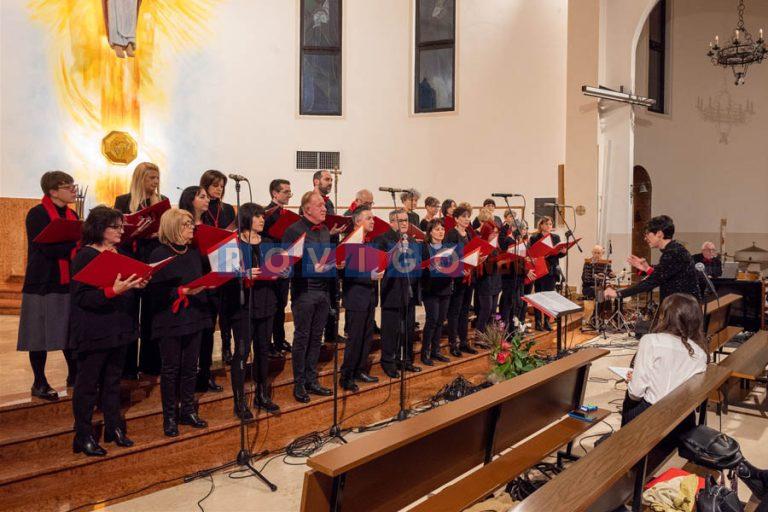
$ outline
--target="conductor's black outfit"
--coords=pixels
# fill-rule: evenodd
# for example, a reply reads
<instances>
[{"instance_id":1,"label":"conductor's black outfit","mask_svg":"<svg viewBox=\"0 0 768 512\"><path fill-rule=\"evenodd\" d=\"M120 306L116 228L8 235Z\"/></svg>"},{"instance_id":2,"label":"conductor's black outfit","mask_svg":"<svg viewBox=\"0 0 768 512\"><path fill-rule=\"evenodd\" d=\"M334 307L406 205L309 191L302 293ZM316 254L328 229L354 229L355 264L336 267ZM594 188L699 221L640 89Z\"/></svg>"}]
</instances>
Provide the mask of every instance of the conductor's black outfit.
<instances>
[{"instance_id":1,"label":"conductor's black outfit","mask_svg":"<svg viewBox=\"0 0 768 512\"><path fill-rule=\"evenodd\" d=\"M677 241L672 240L661 251L661 256L659 262L652 269L644 280L628 288L617 291L618 298L624 298L650 291L659 286L660 302L668 296L674 293L685 293L693 296L701 302L702 296L699 288L697 272L694 267L693 259L687 249Z\"/></svg>"}]
</instances>

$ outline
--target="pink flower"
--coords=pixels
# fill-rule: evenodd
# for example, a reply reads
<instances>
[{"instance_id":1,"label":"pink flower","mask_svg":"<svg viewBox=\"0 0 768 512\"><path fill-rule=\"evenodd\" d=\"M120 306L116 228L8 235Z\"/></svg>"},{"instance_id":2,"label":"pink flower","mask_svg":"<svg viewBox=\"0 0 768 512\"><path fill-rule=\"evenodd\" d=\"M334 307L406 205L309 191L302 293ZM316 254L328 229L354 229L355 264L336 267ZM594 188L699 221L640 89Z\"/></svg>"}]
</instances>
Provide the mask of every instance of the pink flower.
<instances>
[{"instance_id":1,"label":"pink flower","mask_svg":"<svg viewBox=\"0 0 768 512\"><path fill-rule=\"evenodd\" d=\"M503 351L507 351L511 348L511 344L510 343L506 341L502 341L500 345L500 347Z\"/></svg>"},{"instance_id":2,"label":"pink flower","mask_svg":"<svg viewBox=\"0 0 768 512\"><path fill-rule=\"evenodd\" d=\"M500 364L504 364L509 357L510 353L505 351L506 352L499 352L496 357L496 361Z\"/></svg>"}]
</instances>

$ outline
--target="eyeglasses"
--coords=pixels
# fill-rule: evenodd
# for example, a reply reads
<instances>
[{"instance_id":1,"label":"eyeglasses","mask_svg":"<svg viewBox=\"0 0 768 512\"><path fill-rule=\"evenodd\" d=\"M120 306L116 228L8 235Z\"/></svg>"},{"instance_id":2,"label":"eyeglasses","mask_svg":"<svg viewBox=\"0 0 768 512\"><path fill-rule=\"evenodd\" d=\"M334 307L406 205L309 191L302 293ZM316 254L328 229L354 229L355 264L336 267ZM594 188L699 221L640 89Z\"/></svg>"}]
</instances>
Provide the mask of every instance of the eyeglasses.
<instances>
[{"instance_id":1,"label":"eyeglasses","mask_svg":"<svg viewBox=\"0 0 768 512\"><path fill-rule=\"evenodd\" d=\"M112 229L114 229L118 231L123 231L124 229L124 225L122 224L116 224L112 225L107 226Z\"/></svg>"},{"instance_id":2,"label":"eyeglasses","mask_svg":"<svg viewBox=\"0 0 768 512\"><path fill-rule=\"evenodd\" d=\"M72 191L78 189L78 185L73 183L71 184L66 184L60 185L56 188L59 190L68 190Z\"/></svg>"},{"instance_id":3,"label":"eyeglasses","mask_svg":"<svg viewBox=\"0 0 768 512\"><path fill-rule=\"evenodd\" d=\"M182 227L185 228L194 228L194 223L191 221L186 221L182 223Z\"/></svg>"}]
</instances>

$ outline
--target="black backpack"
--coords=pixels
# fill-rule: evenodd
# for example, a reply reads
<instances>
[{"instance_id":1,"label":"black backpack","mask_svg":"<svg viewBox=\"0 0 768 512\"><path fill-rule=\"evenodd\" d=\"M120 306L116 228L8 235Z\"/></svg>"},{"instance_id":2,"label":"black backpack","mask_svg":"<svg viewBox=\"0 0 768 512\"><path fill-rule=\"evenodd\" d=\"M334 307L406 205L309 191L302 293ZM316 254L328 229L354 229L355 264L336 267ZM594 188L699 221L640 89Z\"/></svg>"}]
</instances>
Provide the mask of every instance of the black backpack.
<instances>
[{"instance_id":1,"label":"black backpack","mask_svg":"<svg viewBox=\"0 0 768 512\"><path fill-rule=\"evenodd\" d=\"M699 425L679 436L679 455L684 458L696 464L719 471L736 467L743 459L738 442L729 436L705 425Z\"/></svg>"},{"instance_id":2,"label":"black backpack","mask_svg":"<svg viewBox=\"0 0 768 512\"><path fill-rule=\"evenodd\" d=\"M738 498L737 492L722 485L718 485L712 476L707 476L705 483L705 487L698 492L696 499L696 512L743 512L744 508Z\"/></svg>"}]
</instances>

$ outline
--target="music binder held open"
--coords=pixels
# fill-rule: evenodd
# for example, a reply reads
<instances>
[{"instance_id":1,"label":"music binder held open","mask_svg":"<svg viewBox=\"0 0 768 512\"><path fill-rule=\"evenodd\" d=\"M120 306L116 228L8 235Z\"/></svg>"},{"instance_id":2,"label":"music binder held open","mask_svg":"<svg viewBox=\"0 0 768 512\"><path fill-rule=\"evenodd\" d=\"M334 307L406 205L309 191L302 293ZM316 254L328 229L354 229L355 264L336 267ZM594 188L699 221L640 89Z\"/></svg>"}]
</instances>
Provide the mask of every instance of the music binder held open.
<instances>
[{"instance_id":1,"label":"music binder held open","mask_svg":"<svg viewBox=\"0 0 768 512\"><path fill-rule=\"evenodd\" d=\"M524 301L547 316L556 320L557 328L557 351L559 355L562 351L562 328L561 319L568 315L582 311L582 307L566 298L554 291L546 291L530 294L522 297Z\"/></svg>"}]
</instances>

